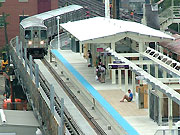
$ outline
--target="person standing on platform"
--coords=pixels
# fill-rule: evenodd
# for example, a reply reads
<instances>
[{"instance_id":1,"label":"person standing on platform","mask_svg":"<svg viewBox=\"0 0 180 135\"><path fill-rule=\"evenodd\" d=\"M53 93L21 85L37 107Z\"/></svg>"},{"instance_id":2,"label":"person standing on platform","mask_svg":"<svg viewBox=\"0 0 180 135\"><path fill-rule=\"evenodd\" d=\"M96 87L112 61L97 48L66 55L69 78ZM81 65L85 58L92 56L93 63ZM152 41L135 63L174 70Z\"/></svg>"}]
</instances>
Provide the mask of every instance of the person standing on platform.
<instances>
[{"instance_id":1,"label":"person standing on platform","mask_svg":"<svg viewBox=\"0 0 180 135\"><path fill-rule=\"evenodd\" d=\"M88 51L88 55L87 53L89 61L88 67L92 67L92 55L89 49Z\"/></svg>"},{"instance_id":2,"label":"person standing on platform","mask_svg":"<svg viewBox=\"0 0 180 135\"><path fill-rule=\"evenodd\" d=\"M101 73L101 83L105 83L105 69L106 71L105 65L102 65L100 69Z\"/></svg>"},{"instance_id":3,"label":"person standing on platform","mask_svg":"<svg viewBox=\"0 0 180 135\"><path fill-rule=\"evenodd\" d=\"M128 102L131 102L133 98L133 95L130 89L128 90L129 96L128 95L124 95L123 99L119 102L124 102L125 98Z\"/></svg>"}]
</instances>

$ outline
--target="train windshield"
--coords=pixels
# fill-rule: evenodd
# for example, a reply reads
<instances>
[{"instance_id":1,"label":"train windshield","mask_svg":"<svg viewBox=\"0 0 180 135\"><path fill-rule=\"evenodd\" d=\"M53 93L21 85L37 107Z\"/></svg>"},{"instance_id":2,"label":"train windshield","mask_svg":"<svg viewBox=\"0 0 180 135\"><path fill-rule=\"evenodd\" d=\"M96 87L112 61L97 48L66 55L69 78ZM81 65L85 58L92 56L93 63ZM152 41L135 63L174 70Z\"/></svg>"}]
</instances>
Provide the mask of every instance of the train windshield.
<instances>
[{"instance_id":1,"label":"train windshield","mask_svg":"<svg viewBox=\"0 0 180 135\"><path fill-rule=\"evenodd\" d=\"M47 31L45 30L41 30L41 38L42 40L47 38Z\"/></svg>"},{"instance_id":2,"label":"train windshield","mask_svg":"<svg viewBox=\"0 0 180 135\"><path fill-rule=\"evenodd\" d=\"M31 39L31 30L26 30L25 33L25 39Z\"/></svg>"}]
</instances>

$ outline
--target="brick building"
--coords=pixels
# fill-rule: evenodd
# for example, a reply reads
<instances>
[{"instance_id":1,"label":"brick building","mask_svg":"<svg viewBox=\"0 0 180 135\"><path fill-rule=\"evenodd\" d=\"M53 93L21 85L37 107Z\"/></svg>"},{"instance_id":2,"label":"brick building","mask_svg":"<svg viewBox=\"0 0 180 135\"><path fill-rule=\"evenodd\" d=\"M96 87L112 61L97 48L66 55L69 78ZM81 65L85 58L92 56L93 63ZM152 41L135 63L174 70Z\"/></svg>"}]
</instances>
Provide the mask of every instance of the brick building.
<instances>
[{"instance_id":1,"label":"brick building","mask_svg":"<svg viewBox=\"0 0 180 135\"><path fill-rule=\"evenodd\" d=\"M5 14L9 14L11 15L7 17L7 22L9 23L7 26L8 39L9 41L14 37L18 35L19 35L19 26L20 20L29 16L31 16L40 13L50 10L58 8L58 0L0 0L0 1L2 4L2 6L0 8L0 17L4 11ZM5 44L4 28L1 28L0 31L0 48L4 46Z\"/></svg>"}]
</instances>

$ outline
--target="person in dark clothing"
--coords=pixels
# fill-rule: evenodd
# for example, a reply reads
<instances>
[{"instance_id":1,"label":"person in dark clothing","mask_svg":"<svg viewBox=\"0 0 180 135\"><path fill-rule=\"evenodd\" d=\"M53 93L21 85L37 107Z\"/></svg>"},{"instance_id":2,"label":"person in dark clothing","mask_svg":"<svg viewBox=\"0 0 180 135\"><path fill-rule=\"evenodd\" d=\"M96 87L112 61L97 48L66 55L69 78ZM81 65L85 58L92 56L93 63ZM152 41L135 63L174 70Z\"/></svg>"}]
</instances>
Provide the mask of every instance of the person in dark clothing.
<instances>
[{"instance_id":1,"label":"person in dark clothing","mask_svg":"<svg viewBox=\"0 0 180 135\"><path fill-rule=\"evenodd\" d=\"M92 55L89 49L88 51L88 55L87 53L89 61L88 67L92 67Z\"/></svg>"}]
</instances>

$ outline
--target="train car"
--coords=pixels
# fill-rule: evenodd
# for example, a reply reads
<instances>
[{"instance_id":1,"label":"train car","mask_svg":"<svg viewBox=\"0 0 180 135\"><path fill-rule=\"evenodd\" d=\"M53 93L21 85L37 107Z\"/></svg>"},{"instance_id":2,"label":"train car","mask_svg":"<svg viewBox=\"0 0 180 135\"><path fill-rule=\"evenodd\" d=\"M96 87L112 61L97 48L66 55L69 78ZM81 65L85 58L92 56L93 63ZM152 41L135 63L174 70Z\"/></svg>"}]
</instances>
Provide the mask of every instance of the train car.
<instances>
[{"instance_id":1,"label":"train car","mask_svg":"<svg viewBox=\"0 0 180 135\"><path fill-rule=\"evenodd\" d=\"M84 18L84 10L82 6L76 5L71 5L69 6L57 9L39 14L29 17L23 20L20 24L20 39L22 42L23 48L27 48L27 56L32 55L34 59L35 58L42 58L47 54L48 46L49 41L56 35L57 35L57 16L61 17L60 18L60 23L65 23L69 21L74 21L79 20Z\"/></svg>"}]
</instances>

